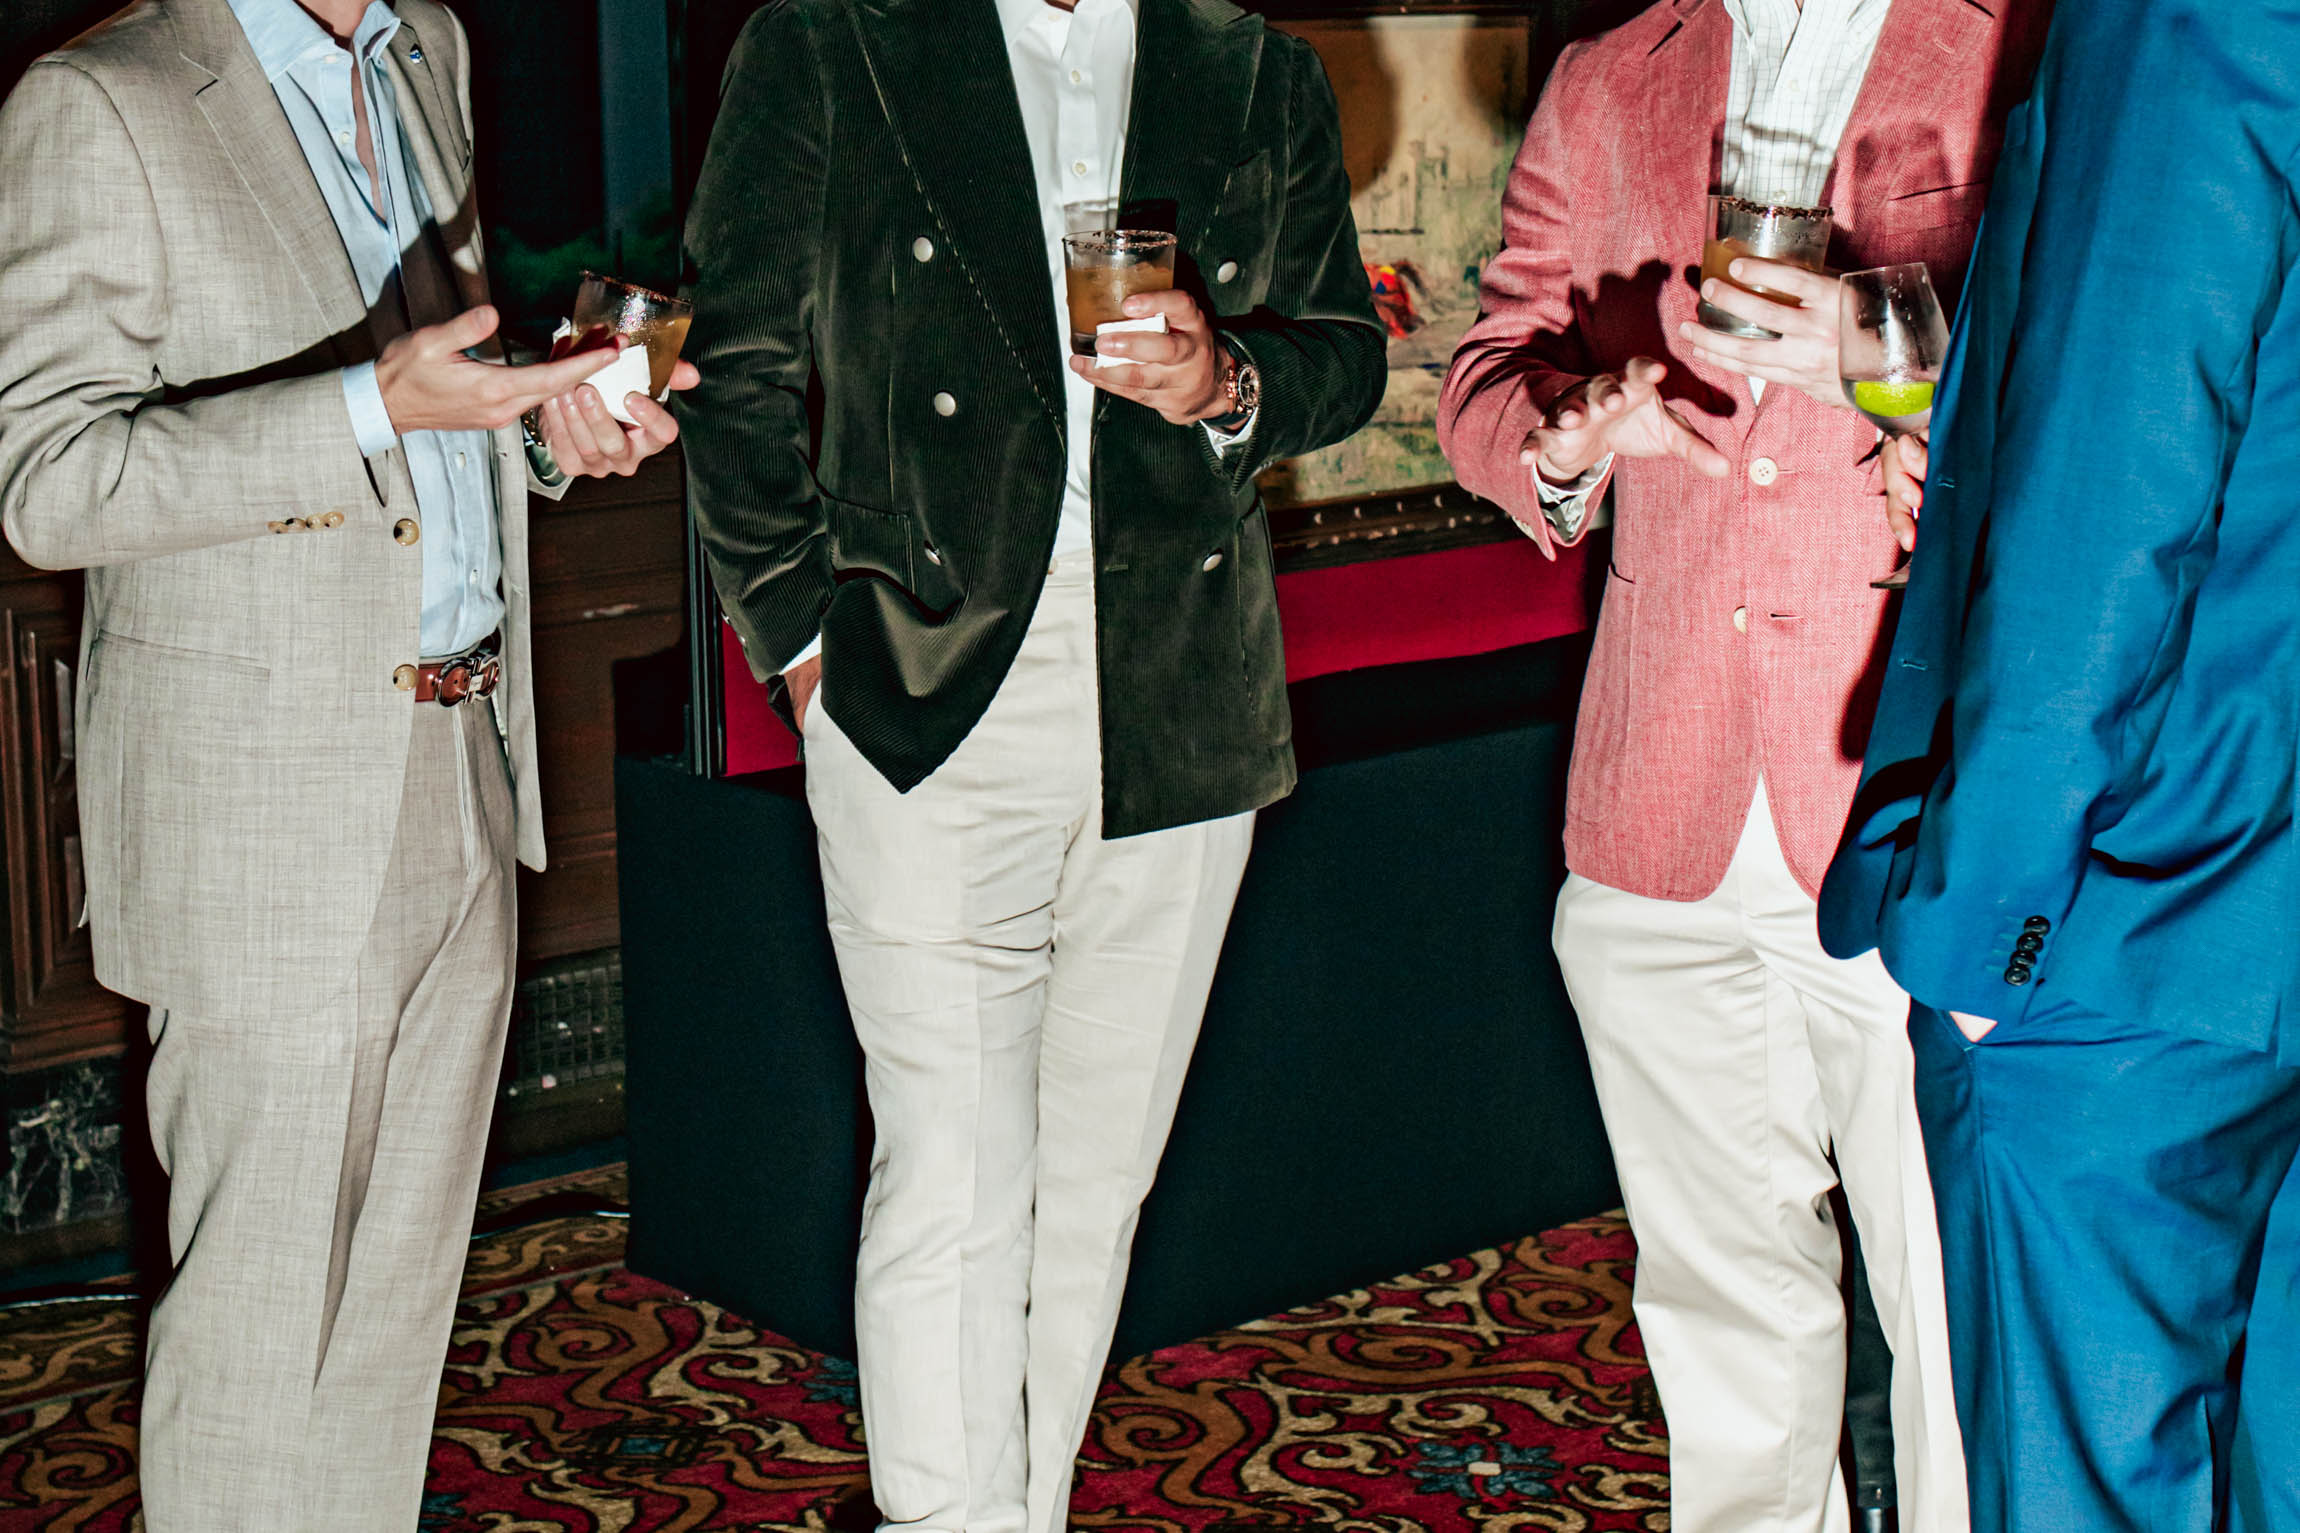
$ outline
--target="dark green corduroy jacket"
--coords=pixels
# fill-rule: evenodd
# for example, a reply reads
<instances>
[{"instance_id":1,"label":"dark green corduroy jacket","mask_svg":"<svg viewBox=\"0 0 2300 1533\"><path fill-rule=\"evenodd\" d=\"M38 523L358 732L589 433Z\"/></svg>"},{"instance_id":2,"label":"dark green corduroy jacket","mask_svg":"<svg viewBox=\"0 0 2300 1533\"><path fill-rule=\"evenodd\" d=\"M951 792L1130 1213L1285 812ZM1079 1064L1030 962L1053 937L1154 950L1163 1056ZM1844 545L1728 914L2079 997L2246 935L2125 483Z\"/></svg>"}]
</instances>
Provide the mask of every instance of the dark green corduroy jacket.
<instances>
[{"instance_id":1,"label":"dark green corduroy jacket","mask_svg":"<svg viewBox=\"0 0 2300 1533\"><path fill-rule=\"evenodd\" d=\"M721 599L762 678L778 672L819 630L824 640L822 702L863 755L903 791L930 776L981 718L1019 648L1046 574L1064 493L1066 327L1055 314L1036 188L995 0L776 0L749 23L734 54L687 232L694 357L703 382L680 402L692 506ZM1332 91L1312 50L1219 0L1139 0L1137 66L1123 179L1124 220L1173 228L1181 238L1178 280L1259 365L1261 413L1246 444L1218 463L1198 426L1175 426L1130 401L1098 399L1092 457L1105 835L1113 838L1246 811L1285 795L1295 781L1269 536L1251 481L1267 462L1339 440L1368 420L1385 385L1384 342L1360 263Z\"/></svg>"}]
</instances>

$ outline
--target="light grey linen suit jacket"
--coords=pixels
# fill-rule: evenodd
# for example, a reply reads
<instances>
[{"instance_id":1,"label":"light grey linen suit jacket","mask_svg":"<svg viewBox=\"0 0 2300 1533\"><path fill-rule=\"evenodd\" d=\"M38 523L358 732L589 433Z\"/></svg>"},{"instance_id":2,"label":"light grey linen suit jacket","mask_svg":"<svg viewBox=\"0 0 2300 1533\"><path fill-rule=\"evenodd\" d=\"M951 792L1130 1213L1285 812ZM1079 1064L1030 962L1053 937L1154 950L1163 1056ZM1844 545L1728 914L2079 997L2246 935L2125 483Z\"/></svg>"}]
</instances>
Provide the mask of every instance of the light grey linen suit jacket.
<instances>
[{"instance_id":1,"label":"light grey linen suit jacket","mask_svg":"<svg viewBox=\"0 0 2300 1533\"><path fill-rule=\"evenodd\" d=\"M82 834L97 975L106 986L147 1003L218 1018L306 1011L347 984L380 894L400 803L414 698L394 685L395 668L418 659L421 554L392 537L396 521L421 518L402 453L366 460L356 445L337 370L376 355L379 334L307 161L226 0L142 0L30 69L0 112L0 526L29 563L89 570L77 725ZM390 69L415 169L439 218L446 279L407 284L415 323L434 323L486 296L473 202L467 44L460 23L434 0L399 0ZM531 689L526 457L515 429L495 434L504 576L506 681L498 696L516 788L520 860L543 866Z\"/></svg>"}]
</instances>

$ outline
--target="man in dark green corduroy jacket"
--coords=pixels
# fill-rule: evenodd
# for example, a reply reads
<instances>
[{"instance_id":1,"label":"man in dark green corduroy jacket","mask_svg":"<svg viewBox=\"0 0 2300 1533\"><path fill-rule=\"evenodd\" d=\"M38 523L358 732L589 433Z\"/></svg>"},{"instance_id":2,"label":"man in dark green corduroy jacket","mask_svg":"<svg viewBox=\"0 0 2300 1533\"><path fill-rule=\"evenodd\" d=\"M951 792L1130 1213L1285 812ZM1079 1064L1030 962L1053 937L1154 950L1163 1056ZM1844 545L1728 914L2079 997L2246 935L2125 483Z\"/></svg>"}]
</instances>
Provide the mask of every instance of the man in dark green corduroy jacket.
<instances>
[{"instance_id":1,"label":"man in dark green corduroy jacket","mask_svg":"<svg viewBox=\"0 0 2300 1533\"><path fill-rule=\"evenodd\" d=\"M1253 477L1269 462L1341 439L1369 418L1384 385L1384 345L1359 257L1331 87L1309 47L1216 0L775 0L737 45L688 231L700 386L683 407L694 511L721 598L750 655L803 735L830 920L878 1129L857 1283L858 1358L874 1491L886 1521L926 1533L1058 1533L1087 1410L1109 1347L1137 1215L1168 1131L1258 810L1295 781L1270 544ZM1113 224L1177 236L1175 289L1130 300L1131 327L1072 345L1062 296L1063 234Z\"/></svg>"}]
</instances>

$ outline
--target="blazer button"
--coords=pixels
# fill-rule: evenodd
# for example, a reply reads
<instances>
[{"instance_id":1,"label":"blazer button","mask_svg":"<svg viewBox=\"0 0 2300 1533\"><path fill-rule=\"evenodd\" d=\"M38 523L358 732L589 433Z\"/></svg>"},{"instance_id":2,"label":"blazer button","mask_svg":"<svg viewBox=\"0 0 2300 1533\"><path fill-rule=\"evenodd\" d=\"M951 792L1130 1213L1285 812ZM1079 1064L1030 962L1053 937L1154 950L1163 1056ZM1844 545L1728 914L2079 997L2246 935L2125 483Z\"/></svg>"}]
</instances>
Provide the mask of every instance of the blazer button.
<instances>
[{"instance_id":1,"label":"blazer button","mask_svg":"<svg viewBox=\"0 0 2300 1533\"><path fill-rule=\"evenodd\" d=\"M268 531L274 535L284 534L290 531L289 526L284 521L273 520L266 523Z\"/></svg>"},{"instance_id":2,"label":"blazer button","mask_svg":"<svg viewBox=\"0 0 2300 1533\"><path fill-rule=\"evenodd\" d=\"M1224 555L1218 551L1206 556L1202 563L1201 569L1206 572L1211 572L1217 569L1223 562Z\"/></svg>"},{"instance_id":3,"label":"blazer button","mask_svg":"<svg viewBox=\"0 0 2300 1533\"><path fill-rule=\"evenodd\" d=\"M922 553L929 563L938 567L942 565L943 559L939 552L929 541L922 545Z\"/></svg>"},{"instance_id":4,"label":"blazer button","mask_svg":"<svg viewBox=\"0 0 2300 1533\"><path fill-rule=\"evenodd\" d=\"M1215 274L1217 282L1227 283L1235 279L1238 274L1239 268L1236 262L1226 260L1219 265Z\"/></svg>"},{"instance_id":5,"label":"blazer button","mask_svg":"<svg viewBox=\"0 0 2300 1533\"><path fill-rule=\"evenodd\" d=\"M2032 970L2029 965L2016 961L2005 969L2003 979L2009 985L2017 987L2024 986L2030 982L2032 975Z\"/></svg>"},{"instance_id":6,"label":"blazer button","mask_svg":"<svg viewBox=\"0 0 2300 1533\"><path fill-rule=\"evenodd\" d=\"M2049 931L2052 924L2049 919L2039 915L2033 915L2024 921L2024 931L2041 934Z\"/></svg>"},{"instance_id":7,"label":"blazer button","mask_svg":"<svg viewBox=\"0 0 2300 1533\"><path fill-rule=\"evenodd\" d=\"M416 687L418 679L417 667L411 664L402 664L393 671L393 684L396 689L402 691L413 691Z\"/></svg>"},{"instance_id":8,"label":"blazer button","mask_svg":"<svg viewBox=\"0 0 2300 1533\"><path fill-rule=\"evenodd\" d=\"M1732 622L1737 632L1746 634L1748 630L1748 609L1744 606L1735 609L1732 615Z\"/></svg>"},{"instance_id":9,"label":"blazer button","mask_svg":"<svg viewBox=\"0 0 2300 1533\"><path fill-rule=\"evenodd\" d=\"M2042 938L2032 933L2023 935L2016 943L2016 954L2032 958L2041 951L2043 944Z\"/></svg>"},{"instance_id":10,"label":"blazer button","mask_svg":"<svg viewBox=\"0 0 2300 1533\"><path fill-rule=\"evenodd\" d=\"M914 240L911 250L915 260L921 263L931 262L935 254L935 247L931 239L923 235Z\"/></svg>"},{"instance_id":11,"label":"blazer button","mask_svg":"<svg viewBox=\"0 0 2300 1533\"><path fill-rule=\"evenodd\" d=\"M344 522L345 518L343 513L339 511L330 511L318 520L320 524L329 529L340 527Z\"/></svg>"},{"instance_id":12,"label":"blazer button","mask_svg":"<svg viewBox=\"0 0 2300 1533\"><path fill-rule=\"evenodd\" d=\"M950 392L938 392L933 396L932 405L938 414L945 417L953 416L957 409L957 401Z\"/></svg>"},{"instance_id":13,"label":"blazer button","mask_svg":"<svg viewBox=\"0 0 2300 1533\"><path fill-rule=\"evenodd\" d=\"M414 520L404 518L395 522L392 531L394 541L403 546L412 546L420 540L420 528Z\"/></svg>"},{"instance_id":14,"label":"blazer button","mask_svg":"<svg viewBox=\"0 0 2300 1533\"><path fill-rule=\"evenodd\" d=\"M1759 457L1749 464L1748 474L1751 481L1761 487L1771 486L1777 481L1780 471L1777 463L1769 457Z\"/></svg>"}]
</instances>

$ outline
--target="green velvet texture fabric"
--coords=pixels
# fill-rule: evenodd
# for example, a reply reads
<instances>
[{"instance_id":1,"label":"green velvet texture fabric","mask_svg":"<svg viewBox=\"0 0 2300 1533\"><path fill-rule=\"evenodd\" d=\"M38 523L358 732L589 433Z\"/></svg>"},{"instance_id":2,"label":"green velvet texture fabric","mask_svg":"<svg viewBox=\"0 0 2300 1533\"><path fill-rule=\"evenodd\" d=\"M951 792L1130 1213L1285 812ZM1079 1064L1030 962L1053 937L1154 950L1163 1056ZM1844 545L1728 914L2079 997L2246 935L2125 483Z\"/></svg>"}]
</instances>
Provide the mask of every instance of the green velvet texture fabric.
<instances>
[{"instance_id":1,"label":"green velvet texture fabric","mask_svg":"<svg viewBox=\"0 0 2300 1533\"><path fill-rule=\"evenodd\" d=\"M720 596L760 677L772 676L819 630L825 639L822 701L852 741L900 789L920 783L951 753L987 707L1020 644L1049 563L1064 488L1066 326L1056 313L1026 140L994 0L778 0L751 20L733 55L687 231L692 355L704 382L679 402L694 515ZM1140 0L1137 67L1122 193L1122 222L1174 229L1181 241L1177 278L1259 366L1263 405L1247 445L1218 462L1197 425L1175 426L1130 401L1099 400L1093 449L1106 835L1116 837L1242 812L1281 797L1295 782L1269 538L1251 480L1268 461L1342 439L1369 419L1385 385L1384 344L1357 252L1333 93L1313 52L1220 0Z\"/></svg>"}]
</instances>

